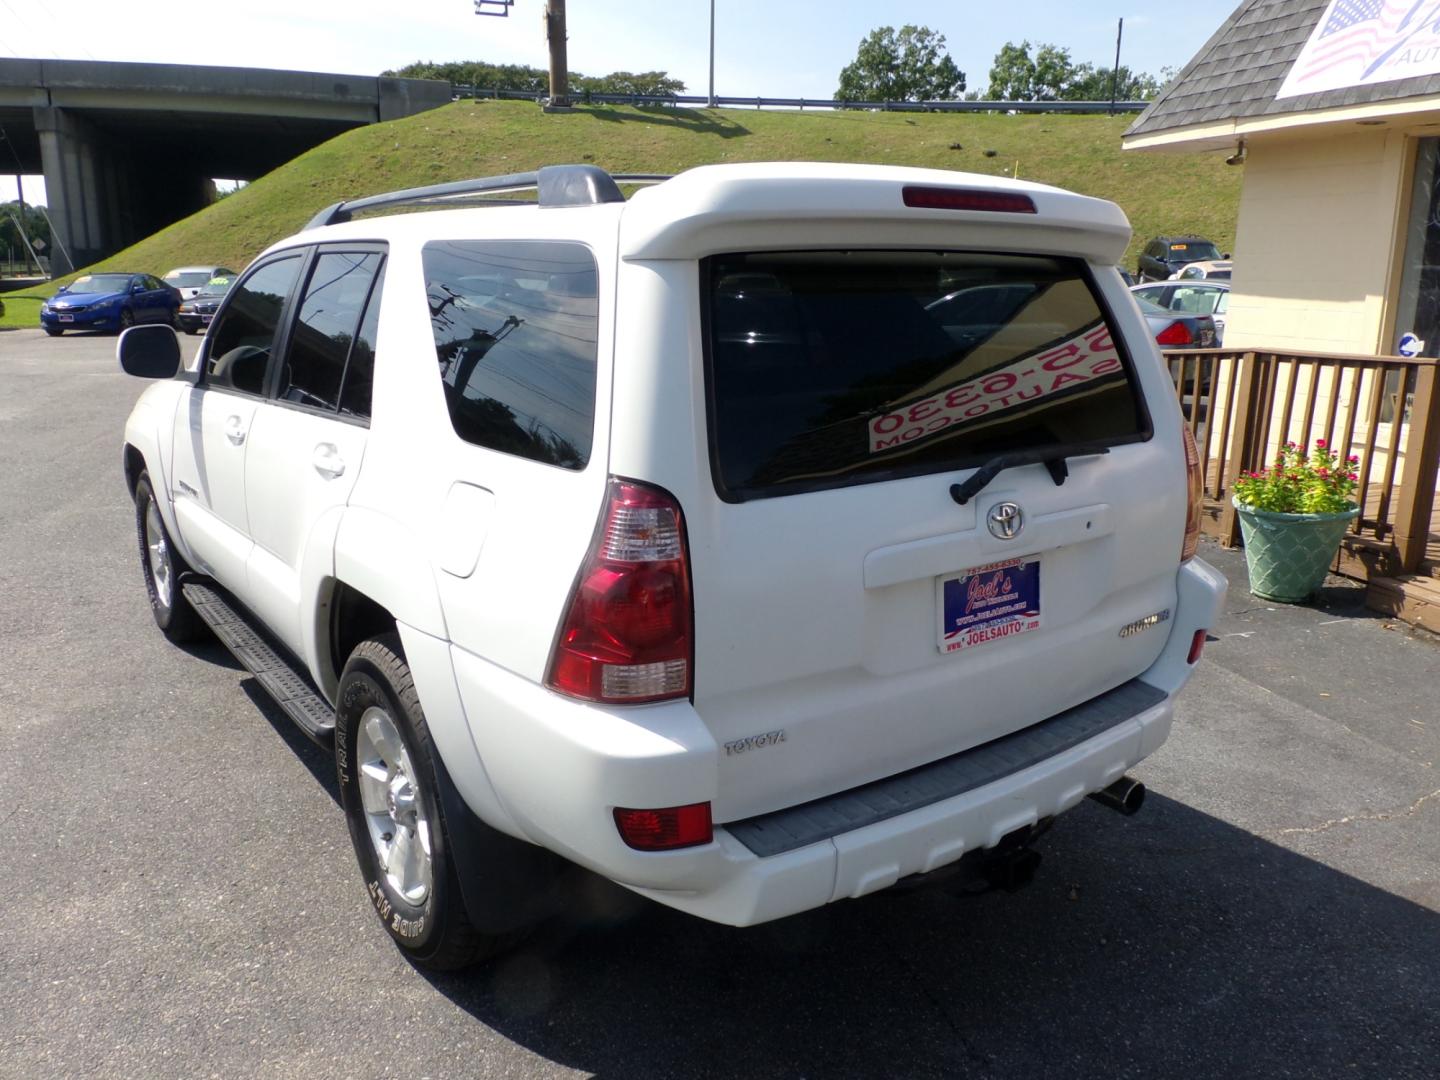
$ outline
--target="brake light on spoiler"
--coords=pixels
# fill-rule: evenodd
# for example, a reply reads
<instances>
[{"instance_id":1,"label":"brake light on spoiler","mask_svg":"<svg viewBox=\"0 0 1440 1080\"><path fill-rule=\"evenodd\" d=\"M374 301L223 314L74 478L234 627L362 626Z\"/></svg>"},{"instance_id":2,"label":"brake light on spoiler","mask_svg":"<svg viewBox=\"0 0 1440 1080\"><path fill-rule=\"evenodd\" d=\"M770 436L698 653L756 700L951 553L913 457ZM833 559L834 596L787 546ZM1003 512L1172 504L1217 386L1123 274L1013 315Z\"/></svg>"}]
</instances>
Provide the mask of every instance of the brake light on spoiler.
<instances>
[{"instance_id":1,"label":"brake light on spoiler","mask_svg":"<svg viewBox=\"0 0 1440 1080\"><path fill-rule=\"evenodd\" d=\"M907 207L952 210L1036 214L1037 210L1033 200L1027 194L958 188L915 186L902 187L902 198Z\"/></svg>"}]
</instances>

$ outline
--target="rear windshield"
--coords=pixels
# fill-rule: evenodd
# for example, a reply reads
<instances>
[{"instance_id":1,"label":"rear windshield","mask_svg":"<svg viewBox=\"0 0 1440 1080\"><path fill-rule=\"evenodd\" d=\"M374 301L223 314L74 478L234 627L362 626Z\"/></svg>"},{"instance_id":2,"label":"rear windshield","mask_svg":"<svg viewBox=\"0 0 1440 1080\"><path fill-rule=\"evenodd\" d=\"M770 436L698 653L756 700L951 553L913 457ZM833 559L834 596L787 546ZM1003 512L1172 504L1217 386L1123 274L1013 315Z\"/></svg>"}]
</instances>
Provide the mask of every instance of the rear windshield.
<instances>
[{"instance_id":1,"label":"rear windshield","mask_svg":"<svg viewBox=\"0 0 1440 1080\"><path fill-rule=\"evenodd\" d=\"M721 496L737 500L977 466L999 453L1080 443L1119 444L1149 438L1150 426L1134 384L1130 363L1091 290L1083 262L1053 258L948 252L807 252L724 255L706 260L707 352L713 465Z\"/></svg>"},{"instance_id":2,"label":"rear windshield","mask_svg":"<svg viewBox=\"0 0 1440 1080\"><path fill-rule=\"evenodd\" d=\"M1222 257L1213 243L1206 241L1199 242L1172 242L1169 246L1168 260L1173 261L1201 261L1218 260Z\"/></svg>"},{"instance_id":3,"label":"rear windshield","mask_svg":"<svg viewBox=\"0 0 1440 1080\"><path fill-rule=\"evenodd\" d=\"M173 271L165 275L165 282L176 288L192 288L205 285L211 279L211 272L207 270L185 272Z\"/></svg>"}]
</instances>

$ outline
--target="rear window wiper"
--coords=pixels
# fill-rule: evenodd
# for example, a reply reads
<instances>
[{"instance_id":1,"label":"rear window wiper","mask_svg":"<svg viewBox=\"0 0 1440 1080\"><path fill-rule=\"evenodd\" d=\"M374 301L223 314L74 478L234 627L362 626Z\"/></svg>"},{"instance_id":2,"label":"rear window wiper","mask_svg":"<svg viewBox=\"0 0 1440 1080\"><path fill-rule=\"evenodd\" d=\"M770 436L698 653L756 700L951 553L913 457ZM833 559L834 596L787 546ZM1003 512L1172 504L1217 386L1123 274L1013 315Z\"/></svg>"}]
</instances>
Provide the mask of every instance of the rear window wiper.
<instances>
[{"instance_id":1,"label":"rear window wiper","mask_svg":"<svg viewBox=\"0 0 1440 1080\"><path fill-rule=\"evenodd\" d=\"M1078 443L1069 445L1046 447L997 455L984 463L979 469L963 482L952 484L949 491L956 503L963 506L984 488L1002 471L1009 468L1038 463L1046 466L1056 486L1062 486L1068 475L1067 457L1108 454L1111 447L1098 443Z\"/></svg>"}]
</instances>

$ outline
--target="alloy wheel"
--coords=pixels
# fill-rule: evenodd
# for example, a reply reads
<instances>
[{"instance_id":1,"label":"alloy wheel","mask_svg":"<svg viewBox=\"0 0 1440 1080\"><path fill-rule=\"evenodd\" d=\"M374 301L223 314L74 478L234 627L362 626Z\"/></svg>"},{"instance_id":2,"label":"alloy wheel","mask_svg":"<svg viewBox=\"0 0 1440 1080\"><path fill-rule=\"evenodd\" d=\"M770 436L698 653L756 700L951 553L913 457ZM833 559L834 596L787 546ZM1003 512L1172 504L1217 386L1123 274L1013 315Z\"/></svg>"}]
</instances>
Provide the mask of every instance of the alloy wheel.
<instances>
[{"instance_id":1,"label":"alloy wheel","mask_svg":"<svg viewBox=\"0 0 1440 1080\"><path fill-rule=\"evenodd\" d=\"M378 867L392 889L409 904L423 906L433 886L431 832L413 763L393 719L382 707L370 706L361 717L355 742L360 800Z\"/></svg>"}]
</instances>

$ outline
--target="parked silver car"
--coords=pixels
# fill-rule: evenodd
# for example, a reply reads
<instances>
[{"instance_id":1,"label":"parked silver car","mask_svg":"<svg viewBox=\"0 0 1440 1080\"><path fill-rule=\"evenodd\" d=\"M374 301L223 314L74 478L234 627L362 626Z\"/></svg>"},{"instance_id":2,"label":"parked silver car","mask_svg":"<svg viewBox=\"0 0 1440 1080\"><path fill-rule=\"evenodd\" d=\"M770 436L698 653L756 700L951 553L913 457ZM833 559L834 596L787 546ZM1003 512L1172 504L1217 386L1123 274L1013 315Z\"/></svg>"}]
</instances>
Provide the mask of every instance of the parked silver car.
<instances>
[{"instance_id":1,"label":"parked silver car","mask_svg":"<svg viewBox=\"0 0 1440 1080\"><path fill-rule=\"evenodd\" d=\"M1216 333L1215 346L1222 346L1231 283L1206 279L1159 282L1133 286L1131 290L1136 296L1169 311L1188 314L1212 316Z\"/></svg>"}]
</instances>

